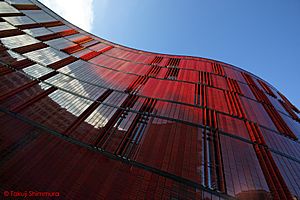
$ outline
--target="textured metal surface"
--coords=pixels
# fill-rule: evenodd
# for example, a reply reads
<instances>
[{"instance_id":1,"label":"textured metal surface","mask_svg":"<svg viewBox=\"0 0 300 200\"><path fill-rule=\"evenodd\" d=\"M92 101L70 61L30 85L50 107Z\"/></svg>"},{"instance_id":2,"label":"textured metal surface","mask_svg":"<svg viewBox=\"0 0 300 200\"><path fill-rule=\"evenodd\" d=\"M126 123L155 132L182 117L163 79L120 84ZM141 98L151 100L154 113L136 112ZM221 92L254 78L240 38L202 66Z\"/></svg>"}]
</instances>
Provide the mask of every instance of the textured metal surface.
<instances>
[{"instance_id":1,"label":"textured metal surface","mask_svg":"<svg viewBox=\"0 0 300 200\"><path fill-rule=\"evenodd\" d=\"M59 192L59 199L274 199L291 199L300 197L300 145L298 139L300 135L300 112L286 97L265 81L241 69L228 64L203 58L159 54L132 49L107 41L83 31L61 18L37 1L9 1L0 2L0 156L0 190L4 196L6 191L23 191Z\"/></svg>"}]
</instances>

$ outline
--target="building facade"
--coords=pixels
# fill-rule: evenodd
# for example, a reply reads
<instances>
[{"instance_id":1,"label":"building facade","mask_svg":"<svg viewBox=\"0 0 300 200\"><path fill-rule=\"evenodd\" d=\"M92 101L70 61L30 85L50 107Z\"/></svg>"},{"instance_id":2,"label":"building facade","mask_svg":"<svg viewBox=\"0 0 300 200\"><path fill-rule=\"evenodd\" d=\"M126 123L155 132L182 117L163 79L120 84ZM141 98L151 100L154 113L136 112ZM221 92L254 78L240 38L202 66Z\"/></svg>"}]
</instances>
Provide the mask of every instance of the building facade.
<instances>
[{"instance_id":1,"label":"building facade","mask_svg":"<svg viewBox=\"0 0 300 200\"><path fill-rule=\"evenodd\" d=\"M122 46L102 39L80 29L66 21L37 1L33 0L0 0L0 175L0 189L2 197L7 198L19 196L46 197L53 199L283 199L300 199L300 111L281 93L268 83L252 74L234 66L218 61L196 57L168 55L142 51Z\"/></svg>"}]
</instances>

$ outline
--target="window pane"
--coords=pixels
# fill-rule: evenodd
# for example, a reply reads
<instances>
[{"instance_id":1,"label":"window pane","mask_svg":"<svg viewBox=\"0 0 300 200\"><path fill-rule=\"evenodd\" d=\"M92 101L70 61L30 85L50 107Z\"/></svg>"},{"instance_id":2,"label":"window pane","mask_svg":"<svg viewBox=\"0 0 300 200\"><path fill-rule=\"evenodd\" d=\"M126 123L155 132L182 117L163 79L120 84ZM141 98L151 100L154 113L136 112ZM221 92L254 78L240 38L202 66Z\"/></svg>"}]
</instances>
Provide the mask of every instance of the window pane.
<instances>
[{"instance_id":1,"label":"window pane","mask_svg":"<svg viewBox=\"0 0 300 200\"><path fill-rule=\"evenodd\" d=\"M23 10L22 12L26 15L33 19L37 22L47 22L56 21L56 19L55 19L41 10Z\"/></svg>"},{"instance_id":2,"label":"window pane","mask_svg":"<svg viewBox=\"0 0 300 200\"><path fill-rule=\"evenodd\" d=\"M34 24L35 22L26 16L19 16L17 17L3 17L3 19L14 25L21 25L30 24Z\"/></svg>"},{"instance_id":3,"label":"window pane","mask_svg":"<svg viewBox=\"0 0 300 200\"><path fill-rule=\"evenodd\" d=\"M36 65L33 65L22 70L25 72L25 73L36 78L39 78L53 71L52 69L45 67L42 66L38 64L34 64Z\"/></svg>"},{"instance_id":4,"label":"window pane","mask_svg":"<svg viewBox=\"0 0 300 200\"><path fill-rule=\"evenodd\" d=\"M60 32L66 30L70 30L71 28L65 25L61 25L63 26L59 26L51 27L48 29L54 32Z\"/></svg>"},{"instance_id":5,"label":"window pane","mask_svg":"<svg viewBox=\"0 0 300 200\"><path fill-rule=\"evenodd\" d=\"M14 52L15 51L8 50L7 52L9 55L11 57L15 59L17 60L15 61L17 61L25 59L25 57L23 57L23 56L19 54Z\"/></svg>"},{"instance_id":6,"label":"window pane","mask_svg":"<svg viewBox=\"0 0 300 200\"><path fill-rule=\"evenodd\" d=\"M4 30L8 30L15 29L15 27L6 22L0 22L0 31Z\"/></svg>"},{"instance_id":7,"label":"window pane","mask_svg":"<svg viewBox=\"0 0 300 200\"><path fill-rule=\"evenodd\" d=\"M0 13L20 13L19 11L5 2L0 2Z\"/></svg>"},{"instance_id":8,"label":"window pane","mask_svg":"<svg viewBox=\"0 0 300 200\"><path fill-rule=\"evenodd\" d=\"M52 34L52 32L47 29L43 27L39 28L36 28L23 30L23 31L32 36L36 37L44 35Z\"/></svg>"},{"instance_id":9,"label":"window pane","mask_svg":"<svg viewBox=\"0 0 300 200\"><path fill-rule=\"evenodd\" d=\"M33 4L31 1L27 0L5 0L9 3L14 4Z\"/></svg>"},{"instance_id":10,"label":"window pane","mask_svg":"<svg viewBox=\"0 0 300 200\"><path fill-rule=\"evenodd\" d=\"M48 43L48 45L58 49L61 49L74 45L74 43L63 38L57 38L59 39L54 39L46 42L47 45Z\"/></svg>"},{"instance_id":11,"label":"window pane","mask_svg":"<svg viewBox=\"0 0 300 200\"><path fill-rule=\"evenodd\" d=\"M32 44L36 43L40 42L39 41L25 34L23 35L14 36L10 37L2 38L1 41L5 47L10 48L15 48Z\"/></svg>"},{"instance_id":12,"label":"window pane","mask_svg":"<svg viewBox=\"0 0 300 200\"><path fill-rule=\"evenodd\" d=\"M68 55L64 53L57 50L53 49L50 47L46 48L45 48L34 51L24 54L24 55L29 57L31 59L39 63L46 65L50 64L65 58L69 56Z\"/></svg>"}]
</instances>

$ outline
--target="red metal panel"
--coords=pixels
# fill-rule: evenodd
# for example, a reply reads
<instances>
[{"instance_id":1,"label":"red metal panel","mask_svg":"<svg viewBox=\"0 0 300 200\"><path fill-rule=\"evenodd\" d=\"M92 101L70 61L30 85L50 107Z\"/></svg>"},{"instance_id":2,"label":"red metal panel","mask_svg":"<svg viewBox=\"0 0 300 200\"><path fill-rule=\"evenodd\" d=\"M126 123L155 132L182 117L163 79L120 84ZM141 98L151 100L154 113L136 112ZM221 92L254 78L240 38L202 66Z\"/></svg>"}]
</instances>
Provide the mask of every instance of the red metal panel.
<instances>
[{"instance_id":1,"label":"red metal panel","mask_svg":"<svg viewBox=\"0 0 300 200\"><path fill-rule=\"evenodd\" d=\"M218 63L213 63L213 72L218 75L223 76L225 75L224 67L220 64Z\"/></svg>"},{"instance_id":2,"label":"red metal panel","mask_svg":"<svg viewBox=\"0 0 300 200\"><path fill-rule=\"evenodd\" d=\"M75 43L79 44L83 44L88 42L94 39L90 38L92 37L86 36L81 37L83 38L79 38L73 41Z\"/></svg>"},{"instance_id":3,"label":"red metal panel","mask_svg":"<svg viewBox=\"0 0 300 200\"><path fill-rule=\"evenodd\" d=\"M76 44L71 46L70 46L63 49L61 50L63 51L70 54L80 51L85 48L81 46L82 45Z\"/></svg>"},{"instance_id":4,"label":"red metal panel","mask_svg":"<svg viewBox=\"0 0 300 200\"><path fill-rule=\"evenodd\" d=\"M276 96L270 88L266 83L260 80L257 80L261 86L262 86L265 91L266 92L273 97L276 98Z\"/></svg>"},{"instance_id":5,"label":"red metal panel","mask_svg":"<svg viewBox=\"0 0 300 200\"><path fill-rule=\"evenodd\" d=\"M89 60L109 50L113 48L112 46L108 46L110 47L106 47L96 52L97 51L93 51L86 54L82 56L81 55L81 59L85 60Z\"/></svg>"},{"instance_id":6,"label":"red metal panel","mask_svg":"<svg viewBox=\"0 0 300 200\"><path fill-rule=\"evenodd\" d=\"M226 99L225 96L224 91L214 88L207 87L207 106L212 109L221 111L222 112L229 113L228 106L226 103Z\"/></svg>"},{"instance_id":7,"label":"red metal panel","mask_svg":"<svg viewBox=\"0 0 300 200\"><path fill-rule=\"evenodd\" d=\"M8 50L0 45L0 136L1 144L0 151L1 195L5 190L40 191L46 189L60 192L61 198L72 199L284 199L299 198L299 165L300 147L297 139L300 135L299 110L271 85L247 72L225 63L203 58L167 55L141 51L115 44L83 31L57 16L38 2L22 4L7 1L2 5L14 6L20 13L2 13L1 16L20 16L20 23L14 28L0 31L0 37L5 37L23 34L22 29L45 27L54 27L51 34L43 28L35 31L45 33L37 37L40 43ZM39 9L58 20L44 23L34 23L43 20L33 15L31 19L25 18L22 10L35 10ZM30 52L45 47L47 41L53 50L40 58ZM70 40L76 45L56 47L54 39ZM17 53L30 55L39 65ZM52 57L52 53L63 56L62 60ZM52 63L45 67L42 63ZM0 19L3 23L9 19ZM58 48L66 53L59 53Z\"/></svg>"},{"instance_id":8,"label":"red metal panel","mask_svg":"<svg viewBox=\"0 0 300 200\"><path fill-rule=\"evenodd\" d=\"M284 100L286 104L292 108L295 112L300 113L300 110L293 105L282 93L278 92L278 93L283 100Z\"/></svg>"},{"instance_id":9,"label":"red metal panel","mask_svg":"<svg viewBox=\"0 0 300 200\"><path fill-rule=\"evenodd\" d=\"M259 145L266 145L266 143L262 134L259 128L256 124L246 122L246 124L251 140L258 144L254 144L254 149L255 147L256 154L260 162L261 167L266 177L266 180L268 184L272 194L275 199L292 199L292 195L291 194L287 188L287 186L282 176L279 172L279 170L277 167L271 154L268 150L261 146Z\"/></svg>"},{"instance_id":10,"label":"red metal panel","mask_svg":"<svg viewBox=\"0 0 300 200\"><path fill-rule=\"evenodd\" d=\"M45 35L37 37L37 39L42 41L46 41L59 38L62 37L72 35L78 33L76 30L72 29L68 30L67 30L60 32L47 35Z\"/></svg>"},{"instance_id":11,"label":"red metal panel","mask_svg":"<svg viewBox=\"0 0 300 200\"><path fill-rule=\"evenodd\" d=\"M50 94L56 90L56 88L52 87L46 90L46 91L41 93L33 98L32 98L26 102L18 106L13 108L14 109L10 109L14 112L19 112L23 109L39 100L44 97Z\"/></svg>"}]
</instances>

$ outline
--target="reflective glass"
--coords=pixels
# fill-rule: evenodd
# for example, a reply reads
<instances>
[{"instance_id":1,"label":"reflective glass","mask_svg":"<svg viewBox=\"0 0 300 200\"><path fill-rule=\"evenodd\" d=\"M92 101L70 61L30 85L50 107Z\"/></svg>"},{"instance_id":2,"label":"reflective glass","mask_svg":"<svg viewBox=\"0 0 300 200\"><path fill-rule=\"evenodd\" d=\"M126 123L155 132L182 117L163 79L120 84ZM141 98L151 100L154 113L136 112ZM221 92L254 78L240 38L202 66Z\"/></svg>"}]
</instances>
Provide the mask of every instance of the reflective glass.
<instances>
[{"instance_id":1,"label":"reflective glass","mask_svg":"<svg viewBox=\"0 0 300 200\"><path fill-rule=\"evenodd\" d=\"M17 29L15 27L6 22L0 22L0 31L6 30Z\"/></svg>"},{"instance_id":2,"label":"reflective glass","mask_svg":"<svg viewBox=\"0 0 300 200\"><path fill-rule=\"evenodd\" d=\"M253 192L261 190L264 190L265 192L269 192L269 189L263 173L260 167L260 165L255 153L254 149L252 145L236 139L226 136L220 135L222 154L226 184L228 194L232 196L239 195L246 191Z\"/></svg>"},{"instance_id":3,"label":"reflective glass","mask_svg":"<svg viewBox=\"0 0 300 200\"><path fill-rule=\"evenodd\" d=\"M68 55L60 51L54 49L50 47L46 47L48 48L45 48L30 52L23 54L38 63L46 65L50 64L65 58L69 56Z\"/></svg>"},{"instance_id":4,"label":"reflective glass","mask_svg":"<svg viewBox=\"0 0 300 200\"><path fill-rule=\"evenodd\" d=\"M52 17L48 14L46 13L42 10L23 10L22 12L26 15L33 19L37 22L42 23L47 22L56 21L56 19Z\"/></svg>"},{"instance_id":5,"label":"reflective glass","mask_svg":"<svg viewBox=\"0 0 300 200\"><path fill-rule=\"evenodd\" d=\"M68 30L72 29L70 27L65 25L60 25L62 26L49 27L49 31L50 30L54 32L59 32L67 30Z\"/></svg>"},{"instance_id":6,"label":"reflective glass","mask_svg":"<svg viewBox=\"0 0 300 200\"><path fill-rule=\"evenodd\" d=\"M70 41L63 38L56 38L58 39L54 39L46 42L44 42L50 46L55 47L53 48L61 49L74 45L74 43Z\"/></svg>"},{"instance_id":7,"label":"reflective glass","mask_svg":"<svg viewBox=\"0 0 300 200\"><path fill-rule=\"evenodd\" d=\"M5 0L5 1L10 3L13 4L34 4L29 0Z\"/></svg>"},{"instance_id":8,"label":"reflective glass","mask_svg":"<svg viewBox=\"0 0 300 200\"><path fill-rule=\"evenodd\" d=\"M25 57L11 50L9 50L6 52L10 55L9 56L13 58L17 61L19 61L25 59Z\"/></svg>"},{"instance_id":9,"label":"reflective glass","mask_svg":"<svg viewBox=\"0 0 300 200\"><path fill-rule=\"evenodd\" d=\"M25 32L30 35L34 37L42 36L43 35L47 35L52 33L54 33L50 31L46 28L42 27L41 28L37 28L22 30Z\"/></svg>"},{"instance_id":10,"label":"reflective glass","mask_svg":"<svg viewBox=\"0 0 300 200\"><path fill-rule=\"evenodd\" d=\"M92 104L92 101L76 96L66 92L60 90L56 90L56 91L50 94L49 97L57 103L58 103L61 108L64 108L69 112L78 117L86 108Z\"/></svg>"},{"instance_id":11,"label":"reflective glass","mask_svg":"<svg viewBox=\"0 0 300 200\"><path fill-rule=\"evenodd\" d=\"M23 69L24 72L29 75L35 78L39 78L55 70L45 67L44 67L38 64L34 64L36 65L33 65Z\"/></svg>"},{"instance_id":12,"label":"reflective glass","mask_svg":"<svg viewBox=\"0 0 300 200\"><path fill-rule=\"evenodd\" d=\"M7 3L5 2L0 2L0 13L20 13L18 10Z\"/></svg>"},{"instance_id":13,"label":"reflective glass","mask_svg":"<svg viewBox=\"0 0 300 200\"><path fill-rule=\"evenodd\" d=\"M0 40L3 45L8 48L15 48L24 46L34 44L39 42L39 41L32 37L28 35L24 34L25 35L20 35L16 36L1 38Z\"/></svg>"},{"instance_id":14,"label":"reflective glass","mask_svg":"<svg viewBox=\"0 0 300 200\"><path fill-rule=\"evenodd\" d=\"M18 25L33 24L37 22L35 22L26 16L19 16L17 17L3 17L3 19L12 24L17 26Z\"/></svg>"}]
</instances>

